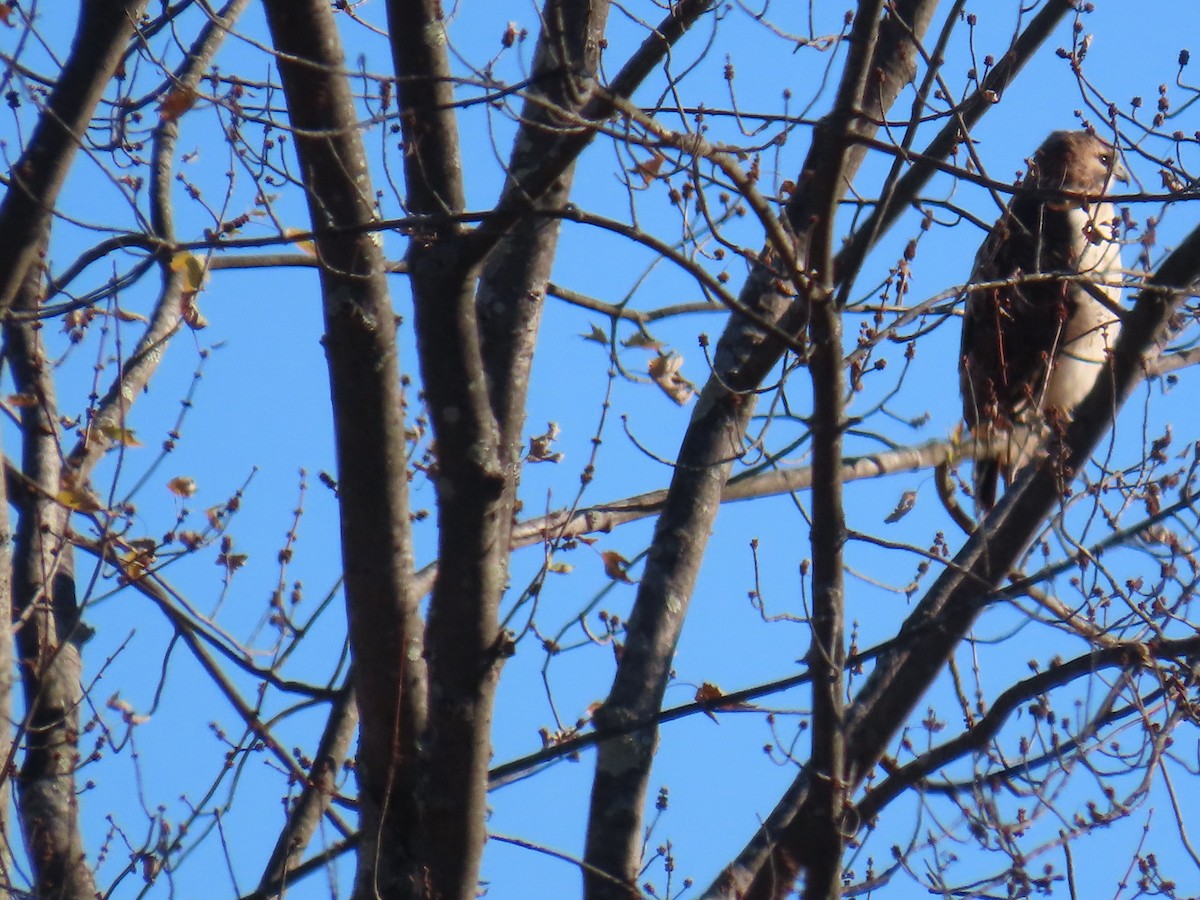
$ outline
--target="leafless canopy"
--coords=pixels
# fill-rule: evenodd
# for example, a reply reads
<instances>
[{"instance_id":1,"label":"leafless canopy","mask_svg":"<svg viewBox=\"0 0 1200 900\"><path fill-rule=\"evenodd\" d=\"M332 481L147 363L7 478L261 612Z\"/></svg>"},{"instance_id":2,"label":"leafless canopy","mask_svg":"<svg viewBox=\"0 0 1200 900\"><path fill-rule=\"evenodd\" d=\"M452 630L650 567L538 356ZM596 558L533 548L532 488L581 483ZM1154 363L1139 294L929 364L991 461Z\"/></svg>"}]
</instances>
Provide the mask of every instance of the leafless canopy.
<instances>
[{"instance_id":1,"label":"leafless canopy","mask_svg":"<svg viewBox=\"0 0 1200 900\"><path fill-rule=\"evenodd\" d=\"M693 0L494 2L431 0L21 1L0 7L6 121L0 219L0 317L3 335L0 615L13 623L0 637L0 889L15 897L352 895L355 899L532 896L747 898L901 896L1163 895L1200 877L1184 796L1199 771L1196 483L1200 441L1189 404L1200 249L1197 197L1200 92L1170 42L1193 13L1184 0L1139 15L1153 52L1122 55L1129 3L860 0L852 5ZM1090 297L1122 322L1093 388L1072 412L1034 425L1032 460L979 521L971 518L970 467L995 465L1014 433L971 433L958 423L959 318L971 300L1024 288L1028 296ZM1087 209L1103 202L1120 248L1101 269L970 268L975 249L1005 210ZM1106 198L1024 174L1042 138L1089 130L1118 156L1095 178Z\"/></svg>"}]
</instances>

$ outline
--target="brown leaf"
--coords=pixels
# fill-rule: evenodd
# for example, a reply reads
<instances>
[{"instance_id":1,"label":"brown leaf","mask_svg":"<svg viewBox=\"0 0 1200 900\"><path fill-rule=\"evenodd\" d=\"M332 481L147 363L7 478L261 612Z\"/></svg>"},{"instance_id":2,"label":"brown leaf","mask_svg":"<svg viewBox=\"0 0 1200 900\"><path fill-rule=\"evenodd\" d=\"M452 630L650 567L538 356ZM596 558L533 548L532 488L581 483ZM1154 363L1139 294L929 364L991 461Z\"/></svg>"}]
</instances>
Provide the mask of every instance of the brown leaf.
<instances>
[{"instance_id":1,"label":"brown leaf","mask_svg":"<svg viewBox=\"0 0 1200 900\"><path fill-rule=\"evenodd\" d=\"M710 701L718 699L723 696L723 692L715 685L708 682L704 682L697 688L694 699L698 702ZM719 723L712 709L703 709L704 714L714 721Z\"/></svg>"},{"instance_id":2,"label":"brown leaf","mask_svg":"<svg viewBox=\"0 0 1200 900\"><path fill-rule=\"evenodd\" d=\"M697 690L694 699L698 702L712 701L717 700L725 696L722 690L715 684L708 682L703 682ZM739 710L754 709L754 705L743 702L727 702L713 705L711 709L720 710ZM704 712L716 721L717 720L710 709Z\"/></svg>"},{"instance_id":3,"label":"brown leaf","mask_svg":"<svg viewBox=\"0 0 1200 900\"><path fill-rule=\"evenodd\" d=\"M144 315L118 307L112 314L119 320L126 322L134 322L149 323L149 319Z\"/></svg>"},{"instance_id":4,"label":"brown leaf","mask_svg":"<svg viewBox=\"0 0 1200 900\"><path fill-rule=\"evenodd\" d=\"M192 108L198 98L198 94L194 89L183 87L176 87L167 94L159 105L158 110L160 117L163 121L174 121Z\"/></svg>"},{"instance_id":5,"label":"brown leaf","mask_svg":"<svg viewBox=\"0 0 1200 900\"><path fill-rule=\"evenodd\" d=\"M649 375L671 400L681 406L687 403L695 393L695 386L679 373L683 360L683 356L673 352L668 354L659 356L650 361L648 368Z\"/></svg>"},{"instance_id":6,"label":"brown leaf","mask_svg":"<svg viewBox=\"0 0 1200 900\"><path fill-rule=\"evenodd\" d=\"M641 176L644 184L648 184L656 178L663 165L665 158L662 154L655 152L650 159L637 163L632 172Z\"/></svg>"},{"instance_id":7,"label":"brown leaf","mask_svg":"<svg viewBox=\"0 0 1200 900\"><path fill-rule=\"evenodd\" d=\"M604 551L600 553L606 576L615 581L624 583L633 584L633 580L629 578L627 572L630 562L615 551Z\"/></svg>"},{"instance_id":8,"label":"brown leaf","mask_svg":"<svg viewBox=\"0 0 1200 900\"><path fill-rule=\"evenodd\" d=\"M597 325L592 324L590 333L580 335L584 340L598 343L604 346L609 346L609 337L607 332L603 330Z\"/></svg>"},{"instance_id":9,"label":"brown leaf","mask_svg":"<svg viewBox=\"0 0 1200 900\"><path fill-rule=\"evenodd\" d=\"M525 459L528 462L548 462L557 463L562 461L564 454L560 452L552 452L552 447L560 432L559 426L554 422L549 422L546 434L530 437L530 449Z\"/></svg>"},{"instance_id":10,"label":"brown leaf","mask_svg":"<svg viewBox=\"0 0 1200 900\"><path fill-rule=\"evenodd\" d=\"M622 342L623 347L634 349L635 348L657 350L662 348L662 343L647 332L640 330L633 334L630 338Z\"/></svg>"},{"instance_id":11,"label":"brown leaf","mask_svg":"<svg viewBox=\"0 0 1200 900\"><path fill-rule=\"evenodd\" d=\"M217 558L216 563L225 567L228 571L231 574L244 566L248 559L248 554L240 553L222 553Z\"/></svg>"},{"instance_id":12,"label":"brown leaf","mask_svg":"<svg viewBox=\"0 0 1200 900\"><path fill-rule=\"evenodd\" d=\"M186 476L177 476L169 481L167 484L169 491L179 497L186 498L193 496L197 491L197 484L193 478Z\"/></svg>"},{"instance_id":13,"label":"brown leaf","mask_svg":"<svg viewBox=\"0 0 1200 900\"><path fill-rule=\"evenodd\" d=\"M221 504L210 507L204 511L210 526L214 529L219 529L222 524L222 520L225 510L224 505Z\"/></svg>"},{"instance_id":14,"label":"brown leaf","mask_svg":"<svg viewBox=\"0 0 1200 900\"><path fill-rule=\"evenodd\" d=\"M917 491L910 490L904 492L899 499L895 508L884 520L885 523L892 524L898 522L913 509L918 496Z\"/></svg>"},{"instance_id":15,"label":"brown leaf","mask_svg":"<svg viewBox=\"0 0 1200 900\"><path fill-rule=\"evenodd\" d=\"M193 330L200 330L207 327L209 323L205 316L201 313L196 302L197 291L186 291L181 294L180 300L181 308L181 315L185 323Z\"/></svg>"},{"instance_id":16,"label":"brown leaf","mask_svg":"<svg viewBox=\"0 0 1200 900\"><path fill-rule=\"evenodd\" d=\"M526 29L522 28L516 21L509 21L502 36L502 46L506 48L510 48L519 40L524 40L528 33Z\"/></svg>"}]
</instances>

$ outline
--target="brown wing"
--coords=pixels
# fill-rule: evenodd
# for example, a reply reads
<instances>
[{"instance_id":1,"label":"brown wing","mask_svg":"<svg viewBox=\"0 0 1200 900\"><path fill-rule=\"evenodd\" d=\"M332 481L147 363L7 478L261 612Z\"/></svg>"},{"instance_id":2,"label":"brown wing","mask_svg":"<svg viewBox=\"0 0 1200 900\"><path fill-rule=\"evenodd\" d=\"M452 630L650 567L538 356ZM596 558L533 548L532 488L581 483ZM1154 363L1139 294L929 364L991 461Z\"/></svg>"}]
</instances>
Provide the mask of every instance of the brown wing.
<instances>
[{"instance_id":1,"label":"brown wing","mask_svg":"<svg viewBox=\"0 0 1200 900\"><path fill-rule=\"evenodd\" d=\"M1018 199L990 232L977 257L971 284L1004 283L969 292L965 306L960 361L960 381L966 422L973 428L982 425L1006 426L1020 419L1026 410L1035 409L1061 341L1063 325L1074 311L1075 298L1068 282L1057 280L1022 280L1043 273L1068 271L1073 267L1072 248L1079 240L1071 235L1069 212Z\"/></svg>"},{"instance_id":2,"label":"brown wing","mask_svg":"<svg viewBox=\"0 0 1200 900\"><path fill-rule=\"evenodd\" d=\"M1047 198L1045 192L1065 190L1101 196L1112 179L1126 179L1112 146L1087 132L1055 132L1039 147L1023 185L1041 193L1019 192L986 238L977 258L970 283L995 285L967 292L959 367L964 417L975 433L990 433L1017 424L1036 425L1046 404L1067 415L1089 390L1105 363L1108 341L1120 327L1117 318L1075 279L1035 277L1052 274L1082 275L1102 281L1120 281L1120 247L1100 224L1116 215L1108 203L1091 204L1067 198ZM994 503L1000 465L985 461L975 466L976 504L984 510ZM1119 286L1103 289L1114 303L1119 297Z\"/></svg>"}]
</instances>

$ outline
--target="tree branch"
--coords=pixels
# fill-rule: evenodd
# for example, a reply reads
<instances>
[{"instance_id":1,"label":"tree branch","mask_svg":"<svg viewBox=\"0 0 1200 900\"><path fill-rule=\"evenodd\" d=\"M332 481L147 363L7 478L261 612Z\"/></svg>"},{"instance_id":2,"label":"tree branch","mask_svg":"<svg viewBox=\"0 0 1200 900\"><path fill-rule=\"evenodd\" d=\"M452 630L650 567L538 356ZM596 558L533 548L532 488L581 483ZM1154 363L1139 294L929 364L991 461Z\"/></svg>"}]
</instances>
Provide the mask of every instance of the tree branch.
<instances>
[{"instance_id":1,"label":"tree branch","mask_svg":"<svg viewBox=\"0 0 1200 900\"><path fill-rule=\"evenodd\" d=\"M30 267L36 264L40 236L48 226L54 205L73 159L82 142L92 116L127 47L147 0L83 0L71 50L29 141L12 171L12 181L0 206L0 311L10 308Z\"/></svg>"},{"instance_id":2,"label":"tree branch","mask_svg":"<svg viewBox=\"0 0 1200 900\"><path fill-rule=\"evenodd\" d=\"M25 750L18 778L18 812L33 870L37 896L82 900L94 897L97 889L83 849L75 775L78 764L79 708L82 701L80 648L85 638L76 597L73 550L67 537L69 510L54 499L62 488L58 423L53 380L36 322L5 323L5 342L16 389L37 399L35 404L21 410L22 472L42 490L20 513L14 545L13 596L19 663L25 702ZM42 267L28 268L14 305L23 310L35 310L41 295ZM41 218L40 247L47 245L50 219Z\"/></svg>"},{"instance_id":3,"label":"tree branch","mask_svg":"<svg viewBox=\"0 0 1200 900\"><path fill-rule=\"evenodd\" d=\"M981 585L998 586L1060 501L1061 494L1115 420L1116 412L1142 377L1147 364L1167 336L1167 324L1187 289L1200 278L1200 232L1200 228L1188 235L1141 290L1114 348L1109 378L1099 378L1091 393L1079 406L1060 447L1010 487L998 505L939 576L902 627L899 642L881 656L846 714L849 787L854 790L881 757L889 741L904 723L978 615ZM744 851L709 888L708 896L729 896L733 885L755 876L774 882L780 857L790 858L807 833L811 811L811 771L805 767Z\"/></svg>"},{"instance_id":4,"label":"tree branch","mask_svg":"<svg viewBox=\"0 0 1200 900\"><path fill-rule=\"evenodd\" d=\"M420 740L425 726L427 691L419 600L411 591L412 557L404 431L404 407L395 339L396 321L388 291L382 255L369 233L375 215L374 198L332 8L321 0L269 0L264 4L289 112L319 260L338 467L341 544L350 641L355 662L353 687L361 717L357 772L360 789L360 843L355 897L405 895L423 882L419 846L422 828L415 798Z\"/></svg>"}]
</instances>

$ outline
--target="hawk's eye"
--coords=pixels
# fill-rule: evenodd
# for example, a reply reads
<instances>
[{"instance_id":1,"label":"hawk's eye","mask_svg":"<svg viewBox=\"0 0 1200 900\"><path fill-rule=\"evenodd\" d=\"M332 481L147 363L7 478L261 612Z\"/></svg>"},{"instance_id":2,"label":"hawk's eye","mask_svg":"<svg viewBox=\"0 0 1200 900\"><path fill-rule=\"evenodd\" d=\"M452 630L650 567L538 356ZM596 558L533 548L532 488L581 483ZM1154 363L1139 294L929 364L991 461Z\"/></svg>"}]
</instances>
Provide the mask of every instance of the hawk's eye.
<instances>
[{"instance_id":1,"label":"hawk's eye","mask_svg":"<svg viewBox=\"0 0 1200 900\"><path fill-rule=\"evenodd\" d=\"M1099 158L1103 165L1107 167L1111 165L1112 159L1111 155L1107 153L1101 153Z\"/></svg>"}]
</instances>

